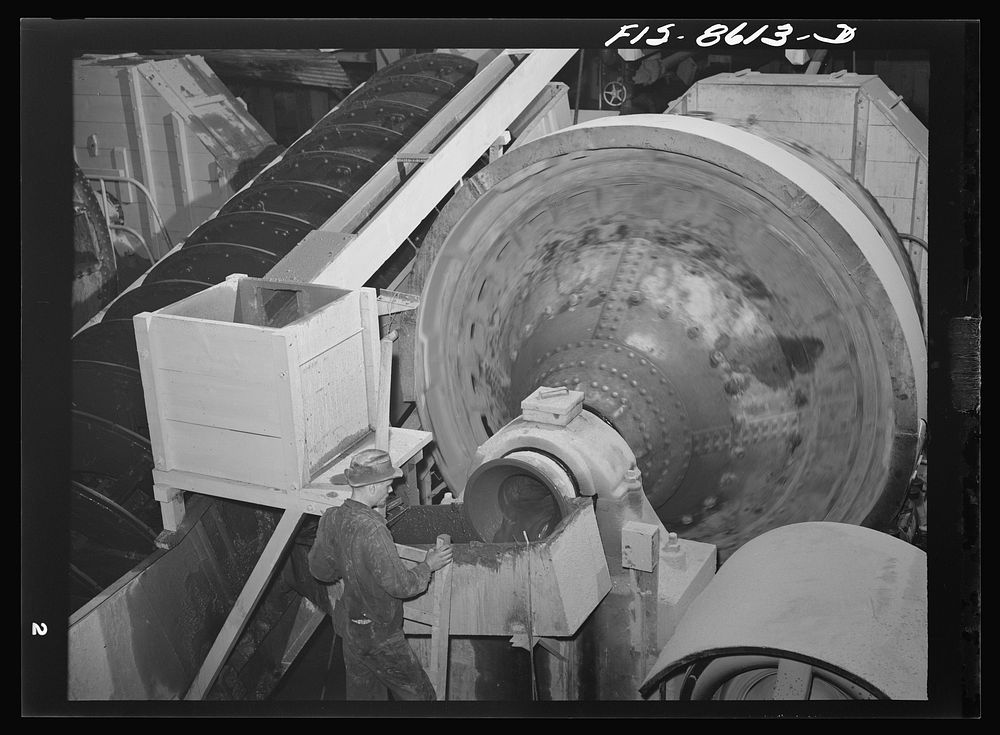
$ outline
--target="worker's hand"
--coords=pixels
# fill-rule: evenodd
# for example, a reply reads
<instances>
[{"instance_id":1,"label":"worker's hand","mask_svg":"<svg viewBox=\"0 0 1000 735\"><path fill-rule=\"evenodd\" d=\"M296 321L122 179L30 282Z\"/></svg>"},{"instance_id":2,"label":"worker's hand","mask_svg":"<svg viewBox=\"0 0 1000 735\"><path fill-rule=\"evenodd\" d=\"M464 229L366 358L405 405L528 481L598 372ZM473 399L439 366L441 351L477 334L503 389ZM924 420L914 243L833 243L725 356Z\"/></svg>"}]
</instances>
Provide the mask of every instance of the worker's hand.
<instances>
[{"instance_id":1,"label":"worker's hand","mask_svg":"<svg viewBox=\"0 0 1000 735\"><path fill-rule=\"evenodd\" d=\"M426 553L425 562L432 571L436 571L451 563L453 559L453 550L451 545L444 545L430 550Z\"/></svg>"}]
</instances>

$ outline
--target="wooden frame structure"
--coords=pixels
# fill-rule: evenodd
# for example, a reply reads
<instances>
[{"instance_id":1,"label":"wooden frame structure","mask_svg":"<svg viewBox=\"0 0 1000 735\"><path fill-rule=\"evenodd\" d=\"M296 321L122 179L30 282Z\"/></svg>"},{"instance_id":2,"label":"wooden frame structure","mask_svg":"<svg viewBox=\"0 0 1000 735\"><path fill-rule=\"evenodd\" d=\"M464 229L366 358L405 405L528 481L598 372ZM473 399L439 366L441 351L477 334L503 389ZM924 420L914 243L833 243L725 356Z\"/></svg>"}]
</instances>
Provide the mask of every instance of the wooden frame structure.
<instances>
[{"instance_id":1,"label":"wooden frame structure","mask_svg":"<svg viewBox=\"0 0 1000 735\"><path fill-rule=\"evenodd\" d=\"M255 279L236 274L220 284L152 313L141 313L134 318L154 461L154 495L160 503L165 529L157 544L167 548L185 516L184 492L194 492L279 508L284 512L186 695L190 699L201 699L209 690L306 514L320 515L349 497L349 488L331 486L330 478L344 469L353 453L382 442L399 468L415 464L432 436L428 432L388 428L388 371L378 329L379 305L373 289L350 291L300 283ZM302 625L313 624L308 615Z\"/></svg>"}]
</instances>

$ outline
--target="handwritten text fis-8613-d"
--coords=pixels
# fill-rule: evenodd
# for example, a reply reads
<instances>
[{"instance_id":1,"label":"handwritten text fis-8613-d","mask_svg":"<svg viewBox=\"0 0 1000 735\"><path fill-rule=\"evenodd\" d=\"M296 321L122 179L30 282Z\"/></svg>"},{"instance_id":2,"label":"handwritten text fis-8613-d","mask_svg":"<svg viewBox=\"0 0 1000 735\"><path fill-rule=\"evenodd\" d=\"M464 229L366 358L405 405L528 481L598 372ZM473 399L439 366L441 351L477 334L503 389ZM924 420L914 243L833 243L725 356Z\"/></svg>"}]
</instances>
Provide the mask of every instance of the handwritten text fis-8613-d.
<instances>
[{"instance_id":1,"label":"handwritten text fis-8613-d","mask_svg":"<svg viewBox=\"0 0 1000 735\"><path fill-rule=\"evenodd\" d=\"M748 22L743 22L730 29L727 25L719 23L703 29L694 41L701 47L710 47L722 42L730 46L748 45L758 41L769 46L778 47L784 46L790 39L796 42L818 42L824 44L846 44L854 39L857 29L844 23L839 23L835 26L840 32L833 38L814 33L795 36L793 24L785 23L772 27L766 24L751 30ZM686 37L677 32L675 23L667 23L650 32L650 26L641 26L634 24L623 24L619 30L605 42L605 48L620 40L628 40L630 45L642 44L652 47L660 46L673 39L682 40Z\"/></svg>"}]
</instances>

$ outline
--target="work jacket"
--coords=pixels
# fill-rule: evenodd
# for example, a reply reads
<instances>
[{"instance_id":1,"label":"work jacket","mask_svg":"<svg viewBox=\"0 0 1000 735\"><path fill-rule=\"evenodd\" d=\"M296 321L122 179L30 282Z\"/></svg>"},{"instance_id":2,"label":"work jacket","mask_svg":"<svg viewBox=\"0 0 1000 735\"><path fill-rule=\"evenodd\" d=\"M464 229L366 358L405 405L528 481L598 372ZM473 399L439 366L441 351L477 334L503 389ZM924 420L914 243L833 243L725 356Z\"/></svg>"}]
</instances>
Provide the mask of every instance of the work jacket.
<instances>
[{"instance_id":1,"label":"work jacket","mask_svg":"<svg viewBox=\"0 0 1000 735\"><path fill-rule=\"evenodd\" d=\"M344 579L344 592L334 611L334 620L338 632L357 647L366 648L402 631L403 601L426 591L431 575L431 569L422 561L410 570L402 563L384 519L377 512L365 505L349 499L340 506L329 509L320 519L314 544L309 554L310 572L323 583Z\"/></svg>"}]
</instances>

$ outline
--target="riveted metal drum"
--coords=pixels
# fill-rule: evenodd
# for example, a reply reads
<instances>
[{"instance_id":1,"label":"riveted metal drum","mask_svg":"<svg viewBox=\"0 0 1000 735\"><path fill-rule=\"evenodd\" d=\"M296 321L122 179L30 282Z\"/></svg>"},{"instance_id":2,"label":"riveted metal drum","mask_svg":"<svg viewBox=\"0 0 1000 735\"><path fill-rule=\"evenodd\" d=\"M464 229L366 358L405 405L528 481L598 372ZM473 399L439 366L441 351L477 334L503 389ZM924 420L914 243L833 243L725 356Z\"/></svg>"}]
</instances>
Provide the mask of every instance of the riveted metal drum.
<instances>
[{"instance_id":1,"label":"riveted metal drum","mask_svg":"<svg viewBox=\"0 0 1000 735\"><path fill-rule=\"evenodd\" d=\"M767 529L798 521L825 520L881 526L898 511L913 467L926 399L926 354L915 283L905 250L876 202L844 172L803 147L696 117L638 115L604 119L555 133L514 150L467 180L433 225L413 269L423 291L417 352L418 404L424 426L434 432L441 471L453 489L464 489L475 449L519 412L519 402L539 386L565 386L585 393L585 407L612 425L636 454L643 486L662 521L688 538L716 543L724 555Z\"/></svg>"}]
</instances>

